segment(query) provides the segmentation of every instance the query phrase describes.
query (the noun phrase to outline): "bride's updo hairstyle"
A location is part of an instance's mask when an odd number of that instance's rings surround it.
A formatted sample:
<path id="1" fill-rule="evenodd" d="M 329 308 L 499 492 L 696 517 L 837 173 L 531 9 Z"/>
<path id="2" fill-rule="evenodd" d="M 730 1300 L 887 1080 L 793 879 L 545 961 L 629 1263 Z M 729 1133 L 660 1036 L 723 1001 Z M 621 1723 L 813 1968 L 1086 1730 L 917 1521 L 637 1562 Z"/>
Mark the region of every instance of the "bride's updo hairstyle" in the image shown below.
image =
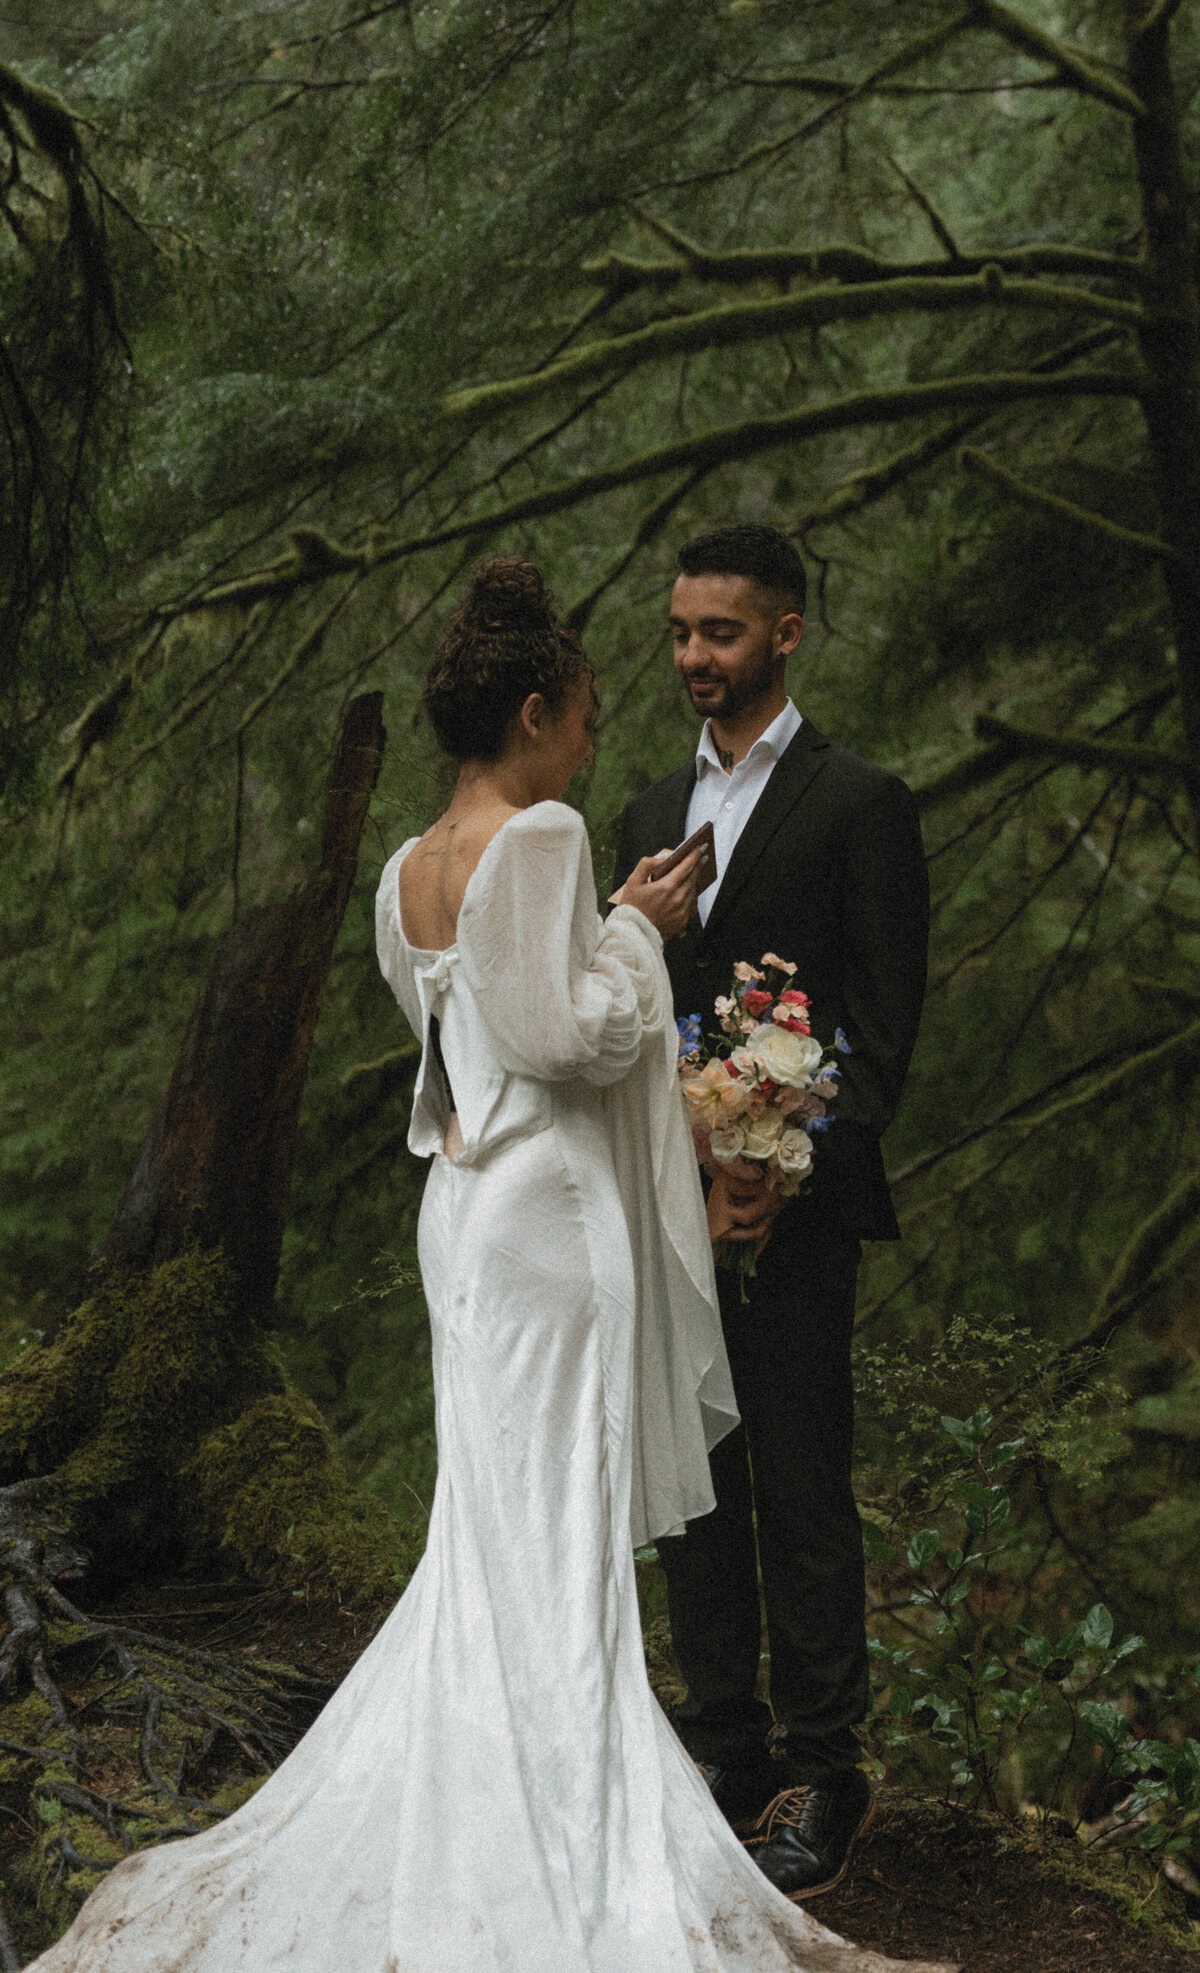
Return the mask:
<path id="1" fill-rule="evenodd" d="M 457 761 L 494 761 L 504 750 L 513 721 L 531 693 L 541 693 L 551 715 L 561 711 L 575 681 L 589 668 L 579 635 L 565 620 L 539 569 L 521 558 L 497 556 L 485 561 L 474 573 L 469 591 L 449 618 L 426 677 L 422 700 L 441 749 Z"/>

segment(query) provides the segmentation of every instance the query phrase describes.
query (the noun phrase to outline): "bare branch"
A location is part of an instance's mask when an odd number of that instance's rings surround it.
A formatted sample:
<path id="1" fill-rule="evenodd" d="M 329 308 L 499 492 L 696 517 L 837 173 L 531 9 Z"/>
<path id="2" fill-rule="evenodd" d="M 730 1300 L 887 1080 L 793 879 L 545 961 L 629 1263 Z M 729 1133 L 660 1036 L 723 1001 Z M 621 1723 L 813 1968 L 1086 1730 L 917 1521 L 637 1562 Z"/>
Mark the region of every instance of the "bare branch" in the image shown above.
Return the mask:
<path id="1" fill-rule="evenodd" d="M 1083 54 L 994 0 L 972 0 L 971 10 L 977 24 L 989 27 L 1028 56 L 1049 62 L 1064 84 L 1132 117 L 1141 118 L 1146 115 L 1145 105 L 1130 88 L 1105 74 Z"/>
<path id="2" fill-rule="evenodd" d="M 450 415 L 475 418 L 503 412 L 547 391 L 617 370 L 626 372 L 645 362 L 777 336 L 791 330 L 905 311 L 938 312 L 999 304 L 1089 315 L 1135 328 L 1144 326 L 1149 316 L 1139 304 L 1095 294 L 1089 290 L 1006 276 L 991 262 L 975 276 L 934 276 L 852 284 L 836 283 L 771 299 L 729 303 L 662 321 L 582 348 L 539 371 L 455 391 L 446 398 L 444 407 Z"/>
<path id="3" fill-rule="evenodd" d="M 971 23 L 974 11 L 973 0 L 936 27 L 908 42 L 857 83 L 846 84 L 843 95 L 814 117 L 776 139 L 768 140 L 753 147 L 742 156 L 731 169 L 738 171 L 777 155 L 798 140 L 811 135 L 854 103 L 871 94 L 877 85 L 902 72 L 927 56 L 937 53 Z"/>
<path id="4" fill-rule="evenodd" d="M 958 263 L 961 258 L 958 247 L 948 226 L 931 201 L 896 159 L 889 154 L 888 161 L 927 220 L 935 238 L 952 264 Z"/>
<path id="5" fill-rule="evenodd" d="M 1193 772 L 1191 764 L 1185 754 L 1137 743 L 1109 741 L 1085 735 L 1046 734 L 1012 725 L 991 715 L 977 716 L 974 729 L 980 738 L 1002 742 L 1010 748 L 1012 757 L 1027 755 L 1042 755 L 1090 769 L 1117 770 L 1129 775 L 1165 775 L 1186 781 Z"/>
<path id="6" fill-rule="evenodd" d="M 973 447 L 963 447 L 958 454 L 959 465 L 966 472 L 988 479 L 1025 505 L 1051 513 L 1091 532 L 1157 558 L 1178 560 L 1178 550 L 1160 539 L 1125 527 L 1062 497 L 1051 494 L 1022 479 L 984 453 Z"/>

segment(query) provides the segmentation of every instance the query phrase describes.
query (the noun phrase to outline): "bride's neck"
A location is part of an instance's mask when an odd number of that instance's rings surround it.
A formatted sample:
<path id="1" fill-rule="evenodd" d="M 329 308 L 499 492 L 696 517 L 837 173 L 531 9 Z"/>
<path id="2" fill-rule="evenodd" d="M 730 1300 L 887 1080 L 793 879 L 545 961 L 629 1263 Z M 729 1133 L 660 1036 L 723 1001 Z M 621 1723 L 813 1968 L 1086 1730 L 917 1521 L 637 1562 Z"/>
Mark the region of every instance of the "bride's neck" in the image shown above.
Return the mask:
<path id="1" fill-rule="evenodd" d="M 534 763 L 507 755 L 496 761 L 480 762 L 467 761 L 461 766 L 446 814 L 451 820 L 458 814 L 501 806 L 513 810 L 526 808 L 541 798 L 537 789 Z"/>

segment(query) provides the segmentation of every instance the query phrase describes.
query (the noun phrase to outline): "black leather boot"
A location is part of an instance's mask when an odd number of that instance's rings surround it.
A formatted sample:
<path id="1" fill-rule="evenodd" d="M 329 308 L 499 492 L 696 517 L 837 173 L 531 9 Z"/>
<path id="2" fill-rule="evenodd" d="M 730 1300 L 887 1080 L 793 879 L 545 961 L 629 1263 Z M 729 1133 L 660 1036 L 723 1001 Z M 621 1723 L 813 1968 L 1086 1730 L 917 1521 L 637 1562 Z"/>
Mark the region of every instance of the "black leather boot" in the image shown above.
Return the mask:
<path id="1" fill-rule="evenodd" d="M 716 1804 L 732 1827 L 740 1834 L 753 1829 L 767 1806 L 778 1793 L 781 1776 L 780 1764 L 771 1758 L 764 1749 L 760 1759 L 726 1765 L 707 1760 L 696 1763 L 711 1791 Z"/>
<path id="2" fill-rule="evenodd" d="M 829 1775 L 816 1782 L 783 1790 L 766 1808 L 746 1846 L 769 1880 L 791 1900 L 801 1902 L 830 1890 L 844 1877 L 855 1841 L 868 1826 L 875 1811 L 869 1783 L 859 1769 L 847 1769 Z"/>

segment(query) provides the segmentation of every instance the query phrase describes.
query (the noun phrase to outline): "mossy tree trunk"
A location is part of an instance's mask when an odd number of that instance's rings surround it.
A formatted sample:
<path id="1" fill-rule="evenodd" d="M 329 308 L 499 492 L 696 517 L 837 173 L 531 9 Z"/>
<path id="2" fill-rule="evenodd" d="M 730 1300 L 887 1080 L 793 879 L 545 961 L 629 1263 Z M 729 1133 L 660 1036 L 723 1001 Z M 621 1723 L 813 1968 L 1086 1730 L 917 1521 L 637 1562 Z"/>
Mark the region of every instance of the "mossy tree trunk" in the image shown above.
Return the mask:
<path id="1" fill-rule="evenodd" d="M 51 1340 L 24 1353 L 0 1381 L 0 1591 L 8 1627 L 0 1643 L 0 1800 L 42 1831 L 25 1883 L 42 1917 L 18 1919 L 27 1945 L 61 1929 L 94 1879 L 138 1842 L 187 1831 L 223 1809 L 211 1794 L 214 1777 L 273 1766 L 311 1712 L 311 1691 L 280 1667 L 251 1670 L 90 1615 L 64 1593 L 71 1578 L 148 1583 L 183 1565 L 214 1564 L 263 1581 L 303 1578 L 321 1593 L 377 1600 L 400 1572 L 396 1542 L 381 1513 L 345 1482 L 320 1414 L 286 1383 L 270 1327 L 302 1091 L 326 973 L 349 894 L 384 741 L 378 692 L 355 699 L 346 713 L 328 787 L 320 863 L 283 903 L 247 910 L 222 941 L 186 1032 L 169 1085 L 95 1265 L 89 1296 Z M 21 1964 L 0 1916 L 0 1970 Z"/>

